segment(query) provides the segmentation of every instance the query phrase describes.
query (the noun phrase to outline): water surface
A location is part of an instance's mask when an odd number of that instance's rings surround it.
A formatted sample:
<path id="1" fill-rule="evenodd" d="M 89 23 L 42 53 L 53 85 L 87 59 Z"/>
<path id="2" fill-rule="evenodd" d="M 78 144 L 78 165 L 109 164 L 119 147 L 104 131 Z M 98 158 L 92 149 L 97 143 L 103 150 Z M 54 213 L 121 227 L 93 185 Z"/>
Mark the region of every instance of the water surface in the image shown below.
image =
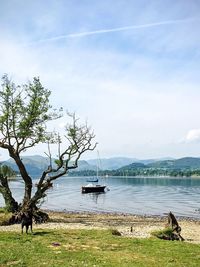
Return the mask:
<path id="1" fill-rule="evenodd" d="M 104 212 L 112 212 L 127 213 L 145 215 L 162 215 L 170 211 L 174 212 L 177 216 L 182 216 L 200 218 L 200 179 L 196 178 L 149 178 L 143 177 L 139 178 L 123 177 L 111 177 L 100 179 L 99 184 L 106 184 L 110 190 L 105 193 L 97 194 L 81 194 L 81 186 L 86 184 L 87 177 L 67 177 L 67 176 L 55 181 L 53 189 L 49 190 L 48 196 L 45 199 L 45 201 L 42 205 L 43 208 L 62 211 L 81 211 Z M 23 194 L 23 183 L 19 181 L 15 182 L 11 182 L 11 186 L 14 191 L 14 195 L 19 201 Z M 0 195 L 0 206 L 3 206 L 3 200 Z"/>

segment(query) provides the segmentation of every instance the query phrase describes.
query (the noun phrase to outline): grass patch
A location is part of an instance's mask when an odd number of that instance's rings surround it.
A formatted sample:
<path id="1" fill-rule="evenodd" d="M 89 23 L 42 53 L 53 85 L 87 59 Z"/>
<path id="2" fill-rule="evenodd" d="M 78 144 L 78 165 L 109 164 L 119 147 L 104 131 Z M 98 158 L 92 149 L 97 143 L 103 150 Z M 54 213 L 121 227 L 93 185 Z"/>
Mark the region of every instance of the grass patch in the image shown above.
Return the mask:
<path id="1" fill-rule="evenodd" d="M 168 237 L 169 237 L 173 234 L 173 230 L 172 229 L 167 227 L 168 228 L 161 229 L 163 230 L 158 230 L 154 231 L 151 233 L 153 237 L 154 236 L 158 238 L 161 238 L 165 236 Z"/>
<path id="2" fill-rule="evenodd" d="M 111 229 L 111 231 L 112 235 L 121 236 L 121 233 L 116 229 Z"/>
<path id="3" fill-rule="evenodd" d="M 21 266 L 25 267 L 44 266 L 77 266 L 95 267 L 100 266 L 115 267 L 144 266 L 146 267 L 173 266 L 200 266 L 199 245 L 185 243 L 183 242 L 172 242 L 156 239 L 132 239 L 113 235 L 111 231 L 107 230 L 45 230 L 40 229 L 33 235 L 21 235 L 20 233 L 8 232 L 0 232 L 0 266 Z"/>
<path id="4" fill-rule="evenodd" d="M 8 222 L 10 218 L 12 215 L 12 213 L 8 212 L 3 208 L 0 208 L 0 226 L 3 225 L 8 225 Z"/>
<path id="5" fill-rule="evenodd" d="M 175 240 L 183 241 L 184 239 L 181 238 L 179 234 L 178 236 L 178 233 L 174 232 L 171 228 L 164 228 L 164 229 L 156 231 L 153 231 L 151 234 L 156 237 L 161 239 L 174 241 Z"/>

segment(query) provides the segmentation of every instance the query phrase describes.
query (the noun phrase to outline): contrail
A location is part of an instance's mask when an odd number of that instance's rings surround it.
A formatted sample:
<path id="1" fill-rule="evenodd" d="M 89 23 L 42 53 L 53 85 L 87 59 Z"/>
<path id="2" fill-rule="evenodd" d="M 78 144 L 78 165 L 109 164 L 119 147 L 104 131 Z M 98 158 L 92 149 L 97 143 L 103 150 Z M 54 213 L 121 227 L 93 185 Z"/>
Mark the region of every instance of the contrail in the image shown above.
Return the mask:
<path id="1" fill-rule="evenodd" d="M 198 19 L 192 18 L 187 18 L 189 19 L 171 20 L 153 23 L 137 25 L 134 25 L 122 27 L 107 29 L 96 30 L 92 31 L 88 31 L 77 33 L 73 33 L 69 34 L 61 35 L 54 37 L 38 40 L 34 42 L 29 43 L 28 45 L 41 43 L 44 42 L 49 42 L 63 39 L 70 38 L 79 38 L 92 35 L 103 34 L 113 32 L 117 32 L 129 30 L 133 29 L 148 28 L 162 25 L 173 24 L 181 23 L 191 21 L 196 20 Z"/>

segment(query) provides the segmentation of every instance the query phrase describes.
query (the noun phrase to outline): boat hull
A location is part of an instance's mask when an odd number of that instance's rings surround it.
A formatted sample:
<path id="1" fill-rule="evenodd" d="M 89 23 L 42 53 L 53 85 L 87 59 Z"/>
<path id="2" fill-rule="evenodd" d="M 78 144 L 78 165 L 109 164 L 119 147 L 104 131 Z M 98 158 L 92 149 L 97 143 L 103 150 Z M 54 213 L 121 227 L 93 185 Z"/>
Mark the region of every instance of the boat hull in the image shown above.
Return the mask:
<path id="1" fill-rule="evenodd" d="M 104 192 L 104 191 L 106 187 L 107 186 L 103 186 L 98 185 L 94 186 L 82 186 L 82 193 L 87 193 L 100 192 Z"/>

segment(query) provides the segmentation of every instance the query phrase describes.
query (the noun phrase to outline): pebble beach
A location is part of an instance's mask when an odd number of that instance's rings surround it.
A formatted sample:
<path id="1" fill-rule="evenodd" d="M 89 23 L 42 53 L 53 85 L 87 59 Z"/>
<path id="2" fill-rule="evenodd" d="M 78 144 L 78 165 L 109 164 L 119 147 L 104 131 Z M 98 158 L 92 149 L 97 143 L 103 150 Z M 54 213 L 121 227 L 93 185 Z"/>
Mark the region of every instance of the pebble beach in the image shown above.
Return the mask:
<path id="1" fill-rule="evenodd" d="M 41 224 L 33 224 L 33 231 L 36 232 L 41 229 L 89 229 L 115 229 L 119 231 L 123 237 L 141 238 L 150 238 L 152 231 L 159 230 L 163 229 L 167 223 L 167 216 L 163 217 L 159 216 L 142 216 L 126 214 L 108 213 L 77 213 L 58 212 L 48 211 L 49 217 L 50 218 L 49 222 Z M 184 238 L 185 242 L 189 242 L 193 243 L 200 244 L 200 221 L 189 218 L 178 218 L 178 222 L 182 229 L 181 234 Z M 4 226 L 0 226 L 0 231 L 9 231 L 20 232 L 20 227 L 19 223 L 14 225 Z"/>

